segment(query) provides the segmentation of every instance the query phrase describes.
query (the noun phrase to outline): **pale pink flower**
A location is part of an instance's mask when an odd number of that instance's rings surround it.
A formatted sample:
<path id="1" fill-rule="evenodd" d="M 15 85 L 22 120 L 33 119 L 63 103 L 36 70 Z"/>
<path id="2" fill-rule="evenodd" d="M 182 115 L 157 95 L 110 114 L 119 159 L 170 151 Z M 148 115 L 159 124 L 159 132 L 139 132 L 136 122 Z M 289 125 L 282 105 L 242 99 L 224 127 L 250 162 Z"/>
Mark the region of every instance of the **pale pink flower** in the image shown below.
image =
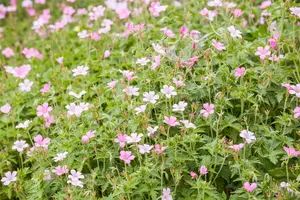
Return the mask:
<path id="1" fill-rule="evenodd" d="M 125 19 L 129 17 L 131 13 L 131 12 L 128 8 L 124 8 L 124 9 L 117 10 L 118 16 L 119 14 L 119 19 Z"/>
<path id="2" fill-rule="evenodd" d="M 48 128 L 49 128 L 52 123 L 54 123 L 54 116 L 52 115 L 47 115 L 49 116 L 44 116 L 45 123 L 45 127 Z"/>
<path id="3" fill-rule="evenodd" d="M 272 54 L 271 53 L 270 50 L 269 52 L 270 46 L 266 46 L 264 47 L 258 47 L 256 53 L 255 51 L 255 55 L 260 56 L 260 59 L 263 60 Z"/>
<path id="4" fill-rule="evenodd" d="M 119 80 L 114 80 L 116 81 L 109 82 L 107 85 L 107 87 L 112 89 L 117 85 L 118 81 Z"/>
<path id="5" fill-rule="evenodd" d="M 0 111 L 5 114 L 8 114 L 10 112 L 11 108 L 10 104 L 6 103 L 6 104 L 1 107 L 0 106 Z"/>
<path id="6" fill-rule="evenodd" d="M 166 98 L 171 98 L 172 96 L 176 96 L 177 94 L 177 92 L 176 92 L 174 87 L 172 86 L 165 85 L 164 85 L 162 90 L 161 88 L 161 92 L 165 95 L 166 95 Z"/>
<path id="7" fill-rule="evenodd" d="M 226 29 L 229 31 L 231 37 L 234 38 L 242 38 L 241 31 L 237 30 L 234 26 L 231 26 Z"/>
<path id="8" fill-rule="evenodd" d="M 243 12 L 243 11 L 239 9 L 236 9 L 233 11 L 232 12 L 235 17 L 239 17 L 242 16 Z"/>
<path id="9" fill-rule="evenodd" d="M 119 133 L 117 138 L 114 139 L 114 142 L 119 143 L 119 146 L 122 148 L 124 148 L 126 143 L 126 138 L 129 137 L 125 134 Z"/>
<path id="10" fill-rule="evenodd" d="M 133 133 L 131 133 L 131 135 L 126 137 L 126 142 L 129 144 L 133 143 L 137 143 L 141 141 L 141 139 L 143 136 L 143 134 Z"/>
<path id="11" fill-rule="evenodd" d="M 14 56 L 14 53 L 12 49 L 8 47 L 2 50 L 2 54 L 7 58 Z"/>
<path id="12" fill-rule="evenodd" d="M 300 117 L 300 107 L 296 107 L 294 110 L 294 114 L 295 112 L 294 117 L 296 119 Z"/>
<path id="13" fill-rule="evenodd" d="M 68 110 L 67 112 L 68 116 L 70 116 L 74 115 L 78 117 L 80 117 L 80 116 L 83 111 L 82 107 L 75 104 L 75 103 L 71 103 L 68 105 L 64 107 Z"/>
<path id="14" fill-rule="evenodd" d="M 242 130 L 240 134 L 239 133 L 240 137 L 241 137 L 245 139 L 246 143 L 248 143 L 248 144 L 256 140 L 256 138 L 253 132 L 245 130 Z"/>
<path id="15" fill-rule="evenodd" d="M 187 27 L 186 26 L 182 26 L 180 30 L 181 37 L 183 37 L 183 38 L 187 36 L 189 31 Z"/>
<path id="16" fill-rule="evenodd" d="M 16 178 L 17 172 L 15 171 L 11 172 L 9 171 L 5 173 L 5 177 L 2 177 L 1 182 L 4 182 L 2 183 L 6 186 L 10 184 L 12 182 L 18 181 L 17 180 L 17 176 Z"/>
<path id="17" fill-rule="evenodd" d="M 155 150 L 154 151 L 158 154 L 162 154 L 167 148 L 167 146 L 163 146 L 159 144 L 156 144 L 155 146 Z"/>
<path id="18" fill-rule="evenodd" d="M 42 103 L 44 104 L 38 106 L 37 109 L 37 116 L 41 116 L 45 117 L 49 115 L 49 111 L 50 112 L 52 111 L 52 107 L 47 105 L 49 104 L 45 102 L 46 103 Z"/>
<path id="19" fill-rule="evenodd" d="M 90 36 L 92 40 L 97 41 L 101 39 L 101 38 L 98 34 L 97 32 L 93 32 L 89 34 L 91 35 Z"/>
<path id="20" fill-rule="evenodd" d="M 130 164 L 131 161 L 134 160 L 135 156 L 133 156 L 131 151 L 121 151 L 120 154 L 120 159 L 124 161 L 126 165 L 127 164 Z"/>
<path id="21" fill-rule="evenodd" d="M 85 178 L 84 177 L 81 172 L 76 172 L 75 170 L 71 170 L 71 175 L 68 175 L 68 178 L 71 179 L 66 182 L 69 183 L 73 185 L 73 186 L 77 186 L 81 188 L 83 188 L 83 182 L 79 180 L 81 179 Z"/>
<path id="22" fill-rule="evenodd" d="M 104 17 L 104 13 L 106 9 L 104 6 L 100 5 L 96 7 L 93 7 L 91 12 L 88 13 L 90 14 L 88 14 L 91 21 L 97 20 L 98 19 L 102 17 L 103 15 Z"/>
<path id="23" fill-rule="evenodd" d="M 164 188 L 166 189 L 163 189 L 161 200 L 173 200 L 172 195 L 171 197 L 171 192 L 169 188 Z"/>
<path id="24" fill-rule="evenodd" d="M 162 6 L 160 2 L 152 2 L 151 4 L 151 8 L 150 6 L 149 9 L 150 13 L 152 13 L 152 15 L 156 17 L 160 15 L 160 11 L 161 12 L 165 11 L 168 6 Z"/>
<path id="25" fill-rule="evenodd" d="M 300 7 L 291 7 L 290 10 L 292 15 L 296 15 L 296 16 L 300 17 Z"/>
<path id="26" fill-rule="evenodd" d="M 203 8 L 200 12 L 201 15 L 203 16 L 207 16 L 209 11 L 207 8 Z"/>
<path id="27" fill-rule="evenodd" d="M 36 148 L 41 147 L 45 149 L 48 149 L 48 146 L 51 140 L 50 138 L 44 138 L 40 135 L 38 135 L 34 137 L 35 145 Z"/>
<path id="28" fill-rule="evenodd" d="M 31 66 L 29 65 L 23 65 L 19 67 L 15 67 L 13 70 L 13 72 L 12 72 L 14 77 L 16 77 L 24 79 L 26 76 L 31 70 Z"/>
<path id="29" fill-rule="evenodd" d="M 255 190 L 257 186 L 257 184 L 255 183 L 250 184 L 249 182 L 245 182 L 243 185 L 243 187 L 246 191 L 251 192 Z"/>
<path id="30" fill-rule="evenodd" d="M 142 105 L 138 107 L 137 106 L 134 110 L 136 111 L 136 114 L 144 113 L 146 109 L 146 105 Z"/>
<path id="31" fill-rule="evenodd" d="M 60 57 L 55 60 L 60 64 L 64 63 L 63 62 L 64 57 Z"/>
<path id="32" fill-rule="evenodd" d="M 57 174 L 59 176 L 64 175 L 62 174 L 68 173 L 69 170 L 67 166 L 65 165 L 63 166 L 58 166 L 53 170 L 52 171 L 52 172 Z"/>
<path id="33" fill-rule="evenodd" d="M 169 29 L 165 27 L 166 28 L 162 28 L 161 30 L 167 37 L 174 38 L 175 36 L 176 35 L 172 32 L 173 31 Z"/>
<path id="34" fill-rule="evenodd" d="M 170 126 L 173 126 L 171 127 L 176 126 L 181 124 L 175 120 L 177 120 L 177 118 L 173 116 L 168 117 L 166 116 L 164 116 L 164 117 L 164 121 L 162 122 L 164 122 Z"/>
<path id="35" fill-rule="evenodd" d="M 111 52 L 108 50 L 107 49 L 104 53 L 104 58 L 108 58 L 110 56 Z"/>
<path id="36" fill-rule="evenodd" d="M 78 16 L 82 15 L 86 15 L 87 13 L 87 9 L 85 8 L 79 8 L 77 11 L 77 15 L 80 15 Z"/>
<path id="37" fill-rule="evenodd" d="M 172 78 L 173 82 L 176 86 L 177 87 L 185 86 L 184 82 L 179 79 L 173 78 L 173 80 Z"/>
<path id="38" fill-rule="evenodd" d="M 205 108 L 201 110 L 200 113 L 201 114 L 206 118 L 210 115 L 214 113 L 214 104 L 205 103 L 204 105 L 203 103 L 203 108 Z"/>
<path id="39" fill-rule="evenodd" d="M 27 49 L 29 48 L 24 48 L 22 52 L 22 53 L 25 57 L 29 59 L 30 58 L 37 58 L 41 60 L 43 59 L 43 55 L 36 49 L 32 48 Z"/>
<path id="40" fill-rule="evenodd" d="M 212 44 L 216 50 L 223 51 L 221 50 L 226 50 L 226 47 L 224 47 L 224 44 L 215 40 L 213 40 Z"/>
<path id="41" fill-rule="evenodd" d="M 244 76 L 245 72 L 246 71 L 244 67 L 239 68 L 239 67 L 235 69 L 234 75 L 237 77 L 239 77 Z"/>
<path id="42" fill-rule="evenodd" d="M 124 88 L 123 91 L 124 92 L 129 96 L 138 96 L 139 94 L 138 89 L 139 91 L 139 88 L 130 86 L 126 86 L 125 90 Z"/>
<path id="43" fill-rule="evenodd" d="M 153 104 L 155 104 L 159 98 L 159 96 L 155 94 L 155 92 L 153 91 L 149 91 L 151 92 L 146 92 L 142 95 L 144 96 L 143 101 L 145 102 L 149 102 Z"/>
<path id="44" fill-rule="evenodd" d="M 87 143 L 88 141 L 94 137 L 95 137 L 95 135 L 96 131 L 90 131 L 85 134 L 87 135 L 82 136 L 82 141 L 83 143 Z"/>
<path id="45" fill-rule="evenodd" d="M 288 83 L 282 83 L 281 85 L 287 89 L 288 92 L 291 88 L 291 85 Z"/>
<path id="46" fill-rule="evenodd" d="M 291 89 L 289 91 L 290 94 L 295 94 L 296 96 L 296 97 L 300 98 L 300 84 L 295 85 L 297 86 L 291 85 Z"/>
<path id="47" fill-rule="evenodd" d="M 38 4 L 45 4 L 46 2 L 46 0 L 35 0 L 35 3 Z"/>
<path id="48" fill-rule="evenodd" d="M 232 149 L 236 152 L 237 152 L 244 147 L 244 144 L 243 143 L 239 143 L 241 144 L 234 145 L 227 147 Z"/>
<path id="49" fill-rule="evenodd" d="M 199 170 L 201 175 L 206 175 L 208 172 L 208 170 L 206 166 L 201 166 Z"/>
<path id="50" fill-rule="evenodd" d="M 286 152 L 287 153 L 289 157 L 296 157 L 300 155 L 300 151 L 296 151 L 295 148 L 290 148 L 285 146 L 283 147 Z"/>
<path id="51" fill-rule="evenodd" d="M 50 89 L 51 85 L 50 81 L 49 83 L 44 84 L 43 88 L 40 89 L 40 91 L 43 95 L 43 93 L 47 93 Z"/>
<path id="52" fill-rule="evenodd" d="M 141 154 L 150 153 L 150 150 L 154 147 L 151 145 L 146 144 L 142 145 L 138 145 L 139 151 Z"/>
<path id="53" fill-rule="evenodd" d="M 192 170 L 190 173 L 190 175 L 192 179 L 196 179 L 198 177 L 197 173 L 193 172 Z"/>
<path id="54" fill-rule="evenodd" d="M 154 63 L 153 61 L 151 69 L 153 70 L 157 68 L 161 63 L 160 64 L 161 60 L 160 62 L 161 58 L 159 54 L 158 56 L 154 56 Z"/>
<path id="55" fill-rule="evenodd" d="M 262 9 L 264 9 L 268 7 L 272 4 L 272 1 L 270 0 L 265 0 L 267 1 L 263 1 L 260 5 L 259 8 Z"/>

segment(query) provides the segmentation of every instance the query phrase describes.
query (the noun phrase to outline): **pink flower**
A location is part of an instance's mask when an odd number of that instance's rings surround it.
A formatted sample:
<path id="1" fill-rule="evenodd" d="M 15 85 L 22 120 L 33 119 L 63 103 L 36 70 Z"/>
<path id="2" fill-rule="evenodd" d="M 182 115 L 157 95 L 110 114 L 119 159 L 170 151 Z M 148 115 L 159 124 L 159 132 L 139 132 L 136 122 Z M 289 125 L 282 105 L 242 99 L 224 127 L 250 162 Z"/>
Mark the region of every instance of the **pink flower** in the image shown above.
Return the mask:
<path id="1" fill-rule="evenodd" d="M 8 47 L 2 50 L 2 54 L 7 58 L 14 56 L 14 53 L 12 49 Z"/>
<path id="2" fill-rule="evenodd" d="M 202 175 L 206 175 L 208 172 L 208 170 L 206 166 L 201 166 L 199 171 L 200 171 L 201 176 Z"/>
<path id="3" fill-rule="evenodd" d="M 244 147 L 244 144 L 243 143 L 239 143 L 241 144 L 234 145 L 227 147 L 232 149 L 236 152 L 237 152 Z"/>
<path id="4" fill-rule="evenodd" d="M 43 59 L 43 55 L 36 49 L 32 48 L 27 49 L 29 48 L 24 48 L 22 52 L 22 53 L 25 57 L 29 59 L 30 58 L 37 58 L 41 60 Z"/>
<path id="5" fill-rule="evenodd" d="M 60 64 L 64 63 L 63 62 L 63 57 L 60 57 L 55 60 Z"/>
<path id="6" fill-rule="evenodd" d="M 35 145 L 35 147 L 41 147 L 45 149 L 48 149 L 48 144 L 50 143 L 51 139 L 49 138 L 44 138 L 40 135 L 38 135 L 34 137 Z"/>
<path id="7" fill-rule="evenodd" d="M 256 189 L 257 185 L 258 184 L 254 183 L 250 184 L 249 182 L 245 182 L 243 186 L 243 187 L 246 191 L 251 192 Z"/>
<path id="8" fill-rule="evenodd" d="M 291 89 L 291 85 L 288 83 L 282 83 L 281 85 L 287 89 L 289 91 Z"/>
<path id="9" fill-rule="evenodd" d="M 87 135 L 82 136 L 82 141 L 83 143 L 87 143 L 88 141 L 94 137 L 95 137 L 95 135 L 96 131 L 90 131 L 85 134 Z"/>
<path id="10" fill-rule="evenodd" d="M 203 108 L 205 108 L 201 110 L 200 113 L 201 114 L 206 118 L 210 115 L 214 113 L 214 104 L 205 103 L 204 105 L 203 103 Z"/>
<path id="11" fill-rule="evenodd" d="M 104 53 L 104 58 L 108 58 L 110 55 L 111 54 L 109 50 L 106 50 Z"/>
<path id="12" fill-rule="evenodd" d="M 31 70 L 31 66 L 29 65 L 23 65 L 19 67 L 15 67 L 13 72 L 13 76 L 15 77 L 22 78 L 22 79 L 26 77 L 26 76 Z"/>
<path id="13" fill-rule="evenodd" d="M 171 196 L 171 192 L 169 188 L 164 188 L 166 189 L 163 189 L 161 200 L 173 200 L 173 197 Z"/>
<path id="14" fill-rule="evenodd" d="M 158 154 L 162 154 L 167 148 L 167 146 L 163 146 L 159 144 L 156 144 L 155 147 L 154 152 L 156 152 Z"/>
<path id="15" fill-rule="evenodd" d="M 92 32 L 90 35 L 91 39 L 95 41 L 97 41 L 101 39 L 101 38 L 98 34 L 97 32 Z"/>
<path id="16" fill-rule="evenodd" d="M 294 110 L 294 114 L 295 112 L 294 117 L 296 119 L 300 117 L 300 107 L 296 107 Z"/>
<path id="17" fill-rule="evenodd" d="M 177 87 L 185 86 L 186 85 L 182 82 L 184 81 L 178 80 L 175 78 L 171 79 L 173 80 L 173 82 L 176 86 Z"/>
<path id="18" fill-rule="evenodd" d="M 263 1 L 259 7 L 260 9 L 264 9 L 268 7 L 272 4 L 272 1 L 270 0 L 266 0 L 268 1 Z"/>
<path id="19" fill-rule="evenodd" d="M 43 103 L 43 104 L 38 106 L 37 109 L 37 116 L 41 116 L 45 117 L 48 116 L 50 111 L 52 111 L 52 107 L 47 105 L 49 104 L 47 103 Z"/>
<path id="20" fill-rule="evenodd" d="M 86 8 L 79 8 L 77 11 L 77 15 L 80 15 L 78 16 L 83 15 L 87 14 L 87 12 Z"/>
<path id="21" fill-rule="evenodd" d="M 45 124 L 46 128 L 49 128 L 52 123 L 54 123 L 54 116 L 52 115 L 46 115 L 48 116 L 44 116 Z"/>
<path id="22" fill-rule="evenodd" d="M 183 37 L 183 38 L 187 36 L 189 30 L 188 29 L 186 26 L 182 26 L 180 30 L 181 37 Z"/>
<path id="23" fill-rule="evenodd" d="M 129 17 L 131 13 L 131 11 L 127 8 L 123 9 L 121 9 L 117 11 L 118 14 L 120 19 L 125 19 Z"/>
<path id="24" fill-rule="evenodd" d="M 129 137 L 125 134 L 119 133 L 117 138 L 114 139 L 114 142 L 119 143 L 120 147 L 120 148 L 124 148 L 126 143 L 126 138 Z"/>
<path id="25" fill-rule="evenodd" d="M 113 81 L 107 84 L 107 87 L 112 89 L 117 85 L 118 81 L 119 80 L 114 80 L 116 81 Z"/>
<path id="26" fill-rule="evenodd" d="M 177 118 L 173 116 L 171 116 L 169 118 L 166 116 L 164 116 L 164 121 L 162 122 L 164 122 L 170 126 L 173 126 L 171 127 L 176 126 L 181 124 L 175 120 L 177 120 Z"/>
<path id="27" fill-rule="evenodd" d="M 239 9 L 235 9 L 235 10 L 231 12 L 233 13 L 235 17 L 240 17 L 243 13 L 243 11 Z"/>
<path id="28" fill-rule="evenodd" d="M 10 112 L 11 108 L 10 104 L 6 103 L 6 104 L 1 107 L 0 106 L 0 111 L 5 114 L 8 114 Z"/>
<path id="29" fill-rule="evenodd" d="M 64 175 L 62 174 L 68 173 L 69 170 L 67 166 L 65 165 L 63 166 L 58 166 L 53 170 L 51 171 L 57 174 L 59 176 Z"/>
<path id="30" fill-rule="evenodd" d="M 223 51 L 221 50 L 226 50 L 226 47 L 224 47 L 224 44 L 215 40 L 213 40 L 212 44 L 216 50 Z"/>
<path id="31" fill-rule="evenodd" d="M 295 85 L 297 86 L 291 85 L 291 89 L 289 91 L 290 94 L 295 94 L 296 96 L 296 97 L 300 98 L 300 84 Z"/>
<path id="32" fill-rule="evenodd" d="M 40 91 L 43 95 L 43 93 L 47 93 L 50 89 L 51 83 L 49 83 L 51 82 L 44 84 L 43 88 L 40 89 Z"/>
<path id="33" fill-rule="evenodd" d="M 154 56 L 154 63 L 153 61 L 151 69 L 153 70 L 157 68 L 160 64 L 160 58 L 161 60 L 160 55 L 157 56 Z"/>
<path id="34" fill-rule="evenodd" d="M 289 157 L 296 157 L 300 155 L 300 151 L 297 151 L 293 148 L 289 148 L 285 146 L 283 147 L 286 152 L 287 153 Z"/>
<path id="35" fill-rule="evenodd" d="M 245 72 L 245 68 L 243 67 L 239 68 L 239 67 L 235 69 L 235 71 L 234 75 L 237 77 L 239 77 L 244 76 Z"/>
<path id="36" fill-rule="evenodd" d="M 197 173 L 193 172 L 192 170 L 190 173 L 190 175 L 192 179 L 196 179 L 198 177 Z"/>
<path id="37" fill-rule="evenodd" d="M 163 31 L 163 32 L 167 37 L 174 38 L 175 36 L 176 35 L 172 32 L 173 31 L 169 29 L 165 27 L 166 28 L 162 28 L 161 31 Z"/>
<path id="38" fill-rule="evenodd" d="M 38 4 L 45 4 L 46 2 L 46 0 L 35 0 L 35 3 Z"/>
<path id="39" fill-rule="evenodd" d="M 133 156 L 131 151 L 121 151 L 120 154 L 120 159 L 124 161 L 126 164 L 130 164 L 131 160 L 134 160 L 135 156 Z"/>
<path id="40" fill-rule="evenodd" d="M 263 60 L 267 57 L 271 55 L 271 54 L 270 50 L 269 52 L 270 46 L 267 46 L 263 47 L 258 47 L 256 53 L 255 51 L 255 55 L 260 56 L 260 59 Z"/>
<path id="41" fill-rule="evenodd" d="M 160 11 L 161 12 L 165 11 L 168 6 L 161 6 L 160 2 L 152 2 L 151 4 L 151 8 L 150 6 L 149 10 L 152 14 L 152 15 L 156 17 L 160 15 Z"/>
<path id="42" fill-rule="evenodd" d="M 203 16 L 207 16 L 209 11 L 207 8 L 203 8 L 200 12 L 201 15 Z"/>

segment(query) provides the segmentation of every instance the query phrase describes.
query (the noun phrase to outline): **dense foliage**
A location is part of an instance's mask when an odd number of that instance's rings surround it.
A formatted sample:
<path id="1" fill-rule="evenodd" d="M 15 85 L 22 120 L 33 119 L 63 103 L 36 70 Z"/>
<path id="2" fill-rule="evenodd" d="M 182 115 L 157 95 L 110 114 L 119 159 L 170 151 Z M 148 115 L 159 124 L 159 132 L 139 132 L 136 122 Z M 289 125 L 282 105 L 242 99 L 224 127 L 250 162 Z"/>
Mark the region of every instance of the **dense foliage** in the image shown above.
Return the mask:
<path id="1" fill-rule="evenodd" d="M 65 199 L 141 200 L 146 199 L 176 200 L 213 199 L 300 199 L 300 128 L 299 124 L 300 114 L 300 60 L 299 47 L 300 3 L 292 0 L 263 1 L 259 0 L 235 0 L 231 2 L 219 0 L 197 0 L 173 1 L 130 0 L 126 1 L 106 0 L 52 0 L 11 0 L 0 3 L 0 151 L 0 199 L 24 199 L 28 200 Z"/>

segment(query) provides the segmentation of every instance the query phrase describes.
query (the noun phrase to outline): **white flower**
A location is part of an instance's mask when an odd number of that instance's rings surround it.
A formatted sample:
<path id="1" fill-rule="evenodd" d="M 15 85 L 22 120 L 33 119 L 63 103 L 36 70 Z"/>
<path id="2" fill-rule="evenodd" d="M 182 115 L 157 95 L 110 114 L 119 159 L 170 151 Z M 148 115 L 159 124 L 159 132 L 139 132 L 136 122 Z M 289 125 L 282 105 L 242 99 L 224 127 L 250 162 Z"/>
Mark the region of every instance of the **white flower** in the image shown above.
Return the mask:
<path id="1" fill-rule="evenodd" d="M 6 103 L 6 104 L 1 107 L 0 106 L 0 111 L 3 113 L 8 114 L 10 112 L 11 108 L 10 104 Z"/>
<path id="2" fill-rule="evenodd" d="M 32 8 L 33 4 L 34 3 L 30 0 L 23 0 L 21 5 L 22 5 L 23 8 Z"/>
<path id="3" fill-rule="evenodd" d="M 74 78 L 75 77 L 79 75 L 83 75 L 84 76 L 88 74 L 89 67 L 87 66 L 78 66 L 78 67 L 72 70 Z"/>
<path id="4" fill-rule="evenodd" d="M 9 171 L 5 173 L 5 177 L 2 177 L 1 182 L 4 182 L 2 183 L 6 186 L 10 184 L 10 183 L 15 181 L 18 179 L 16 178 L 17 172 L 15 171 L 11 172 Z"/>
<path id="5" fill-rule="evenodd" d="M 167 98 L 171 98 L 171 96 L 176 96 L 177 94 L 176 90 L 175 92 L 174 90 L 176 89 L 172 86 L 169 86 L 165 85 L 164 85 L 162 90 L 161 88 L 161 92 L 166 95 Z"/>
<path id="6" fill-rule="evenodd" d="M 124 90 L 123 88 L 123 92 L 124 92 L 129 96 L 138 96 L 139 94 L 138 89 L 139 91 L 139 88 L 130 86 L 127 86 Z"/>
<path id="7" fill-rule="evenodd" d="M 30 146 L 25 142 L 27 141 L 21 140 L 20 141 L 18 140 L 16 141 L 15 141 L 13 146 L 12 147 L 13 150 L 17 150 L 19 152 L 23 152 L 24 148 L 26 148 Z"/>
<path id="8" fill-rule="evenodd" d="M 291 7 L 290 10 L 292 15 L 296 15 L 296 16 L 300 17 L 300 7 Z"/>
<path id="9" fill-rule="evenodd" d="M 155 126 L 153 129 L 151 126 L 148 126 L 147 129 L 148 133 L 147 134 L 148 136 L 152 135 L 157 131 L 158 127 L 159 126 Z"/>
<path id="10" fill-rule="evenodd" d="M 22 123 L 20 123 L 15 127 L 18 129 L 23 128 L 27 128 L 32 121 L 31 120 L 27 120 Z"/>
<path id="11" fill-rule="evenodd" d="M 128 136 L 126 137 L 126 141 L 128 144 L 132 143 L 136 143 L 140 142 L 142 137 L 143 137 L 143 134 L 132 133 L 131 136 Z"/>
<path id="12" fill-rule="evenodd" d="M 141 58 L 136 61 L 136 64 L 139 64 L 143 66 L 147 65 L 148 61 L 149 62 L 151 61 L 145 57 Z"/>
<path id="13" fill-rule="evenodd" d="M 74 170 L 72 170 L 70 171 L 71 175 L 68 175 L 68 178 L 73 179 L 83 179 L 84 178 L 84 174 L 83 176 L 81 172 L 77 172 Z"/>
<path id="14" fill-rule="evenodd" d="M 23 91 L 27 92 L 31 91 L 31 87 L 33 84 L 33 82 L 27 79 L 25 79 L 23 83 L 19 83 L 19 87 L 20 91 Z"/>
<path id="15" fill-rule="evenodd" d="M 56 162 L 61 161 L 65 159 L 68 153 L 69 152 L 65 152 L 61 153 L 58 153 L 56 157 L 55 156 L 53 160 Z"/>
<path id="16" fill-rule="evenodd" d="M 81 117 L 80 116 L 83 111 L 82 107 L 81 106 L 77 106 L 75 103 L 71 103 L 64 108 L 68 109 L 67 114 L 69 116 L 76 115 L 77 117 Z"/>
<path id="17" fill-rule="evenodd" d="M 149 102 L 153 104 L 155 104 L 159 98 L 159 96 L 154 94 L 156 93 L 152 91 L 149 92 L 146 92 L 142 95 L 144 96 L 143 101 L 145 102 Z"/>
<path id="18" fill-rule="evenodd" d="M 90 105 L 91 104 L 83 102 L 78 105 L 81 107 L 83 111 L 87 111 L 89 109 Z"/>
<path id="19" fill-rule="evenodd" d="M 187 106 L 187 103 L 183 101 L 181 101 L 177 104 L 175 104 L 171 107 L 173 107 L 173 111 L 175 112 L 180 111 L 184 111 L 186 106 Z"/>
<path id="20" fill-rule="evenodd" d="M 134 109 L 136 111 L 136 115 L 137 114 L 145 112 L 146 108 L 146 105 L 141 105 L 141 106 Z"/>
<path id="21" fill-rule="evenodd" d="M 78 94 L 77 94 L 74 92 L 70 91 L 69 94 L 70 95 L 76 97 L 77 99 L 81 98 L 85 93 L 86 95 L 86 91 L 82 91 Z"/>
<path id="22" fill-rule="evenodd" d="M 286 188 L 290 186 L 290 184 L 285 182 L 281 182 L 280 185 L 282 188 Z"/>
<path id="23" fill-rule="evenodd" d="M 69 183 L 73 185 L 73 186 L 77 186 L 83 188 L 83 182 L 78 179 L 71 179 L 66 182 Z"/>
<path id="24" fill-rule="evenodd" d="M 234 38 L 242 38 L 241 33 L 241 31 L 237 30 L 236 30 L 234 26 L 231 26 L 226 29 L 229 31 L 231 37 Z"/>
<path id="25" fill-rule="evenodd" d="M 163 47 L 158 44 L 156 44 L 152 43 L 152 45 L 155 51 L 160 54 L 163 55 L 167 54 L 166 53 Z"/>
<path id="26" fill-rule="evenodd" d="M 150 150 L 154 147 L 151 145 L 146 144 L 142 145 L 138 145 L 139 151 L 141 154 L 150 153 Z"/>
<path id="27" fill-rule="evenodd" d="M 241 131 L 240 136 L 241 137 L 245 139 L 248 144 L 256 140 L 256 136 L 255 138 L 254 133 L 246 130 L 242 130 L 244 131 Z"/>
<path id="28" fill-rule="evenodd" d="M 211 0 L 213 1 L 208 1 L 207 5 L 211 7 L 222 7 L 223 6 L 222 1 L 223 0 Z"/>
<path id="29" fill-rule="evenodd" d="M 52 178 L 49 170 L 44 170 L 43 179 L 44 180 L 52 180 Z"/>
<path id="30" fill-rule="evenodd" d="M 77 34 L 79 38 L 83 39 L 89 37 L 89 35 L 87 31 L 85 30 L 82 31 Z"/>
<path id="31" fill-rule="evenodd" d="M 182 122 L 186 128 L 191 128 L 196 129 L 196 126 L 188 120 L 180 120 L 181 124 Z"/>

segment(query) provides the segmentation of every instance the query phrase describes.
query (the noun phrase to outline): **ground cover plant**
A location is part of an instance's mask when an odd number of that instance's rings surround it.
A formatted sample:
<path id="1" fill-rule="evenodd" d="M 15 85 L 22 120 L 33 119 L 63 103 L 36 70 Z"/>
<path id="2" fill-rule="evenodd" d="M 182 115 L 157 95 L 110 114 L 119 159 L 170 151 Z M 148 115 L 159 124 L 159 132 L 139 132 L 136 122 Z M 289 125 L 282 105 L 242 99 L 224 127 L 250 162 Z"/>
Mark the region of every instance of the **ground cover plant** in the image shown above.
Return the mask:
<path id="1" fill-rule="evenodd" d="M 126 1 L 108 0 L 47 0 L 1 0 L 0 5 L 0 157 L 0 199 L 44 199 L 129 200 L 158 199 L 162 200 L 231 199 L 235 200 L 252 199 L 300 199 L 300 142 L 300 104 L 300 59 L 299 48 L 300 2 L 289 0 L 264 1 L 258 0 L 196 0 L 174 1 L 130 0 Z"/>

